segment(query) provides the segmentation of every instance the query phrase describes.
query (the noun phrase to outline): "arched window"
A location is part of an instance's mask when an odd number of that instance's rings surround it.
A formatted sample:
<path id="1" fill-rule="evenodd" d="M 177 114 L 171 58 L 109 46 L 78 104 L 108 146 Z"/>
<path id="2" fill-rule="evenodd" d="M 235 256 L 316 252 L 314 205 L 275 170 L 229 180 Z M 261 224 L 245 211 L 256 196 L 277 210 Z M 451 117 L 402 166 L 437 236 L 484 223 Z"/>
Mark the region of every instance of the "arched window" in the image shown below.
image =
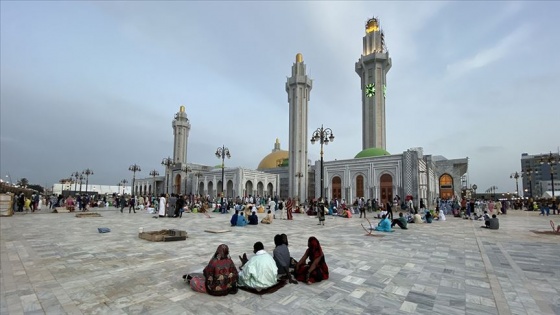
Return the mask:
<path id="1" fill-rule="evenodd" d="M 364 178 L 362 175 L 358 175 L 356 178 L 356 197 L 364 197 Z"/>

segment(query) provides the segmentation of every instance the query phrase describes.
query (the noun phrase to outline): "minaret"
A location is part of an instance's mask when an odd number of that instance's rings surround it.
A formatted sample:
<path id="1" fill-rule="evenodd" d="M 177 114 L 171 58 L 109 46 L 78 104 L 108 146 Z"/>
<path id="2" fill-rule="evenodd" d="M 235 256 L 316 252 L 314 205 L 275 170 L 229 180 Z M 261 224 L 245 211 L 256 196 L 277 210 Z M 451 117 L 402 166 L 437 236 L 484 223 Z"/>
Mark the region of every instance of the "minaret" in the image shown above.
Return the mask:
<path id="1" fill-rule="evenodd" d="M 296 60 L 292 67 L 292 76 L 287 79 L 286 86 L 286 91 L 288 95 L 289 109 L 289 197 L 296 198 L 303 203 L 307 198 L 308 168 L 307 154 L 308 136 L 308 107 L 309 95 L 312 88 L 312 81 L 306 74 L 306 67 L 304 63 L 302 53 L 296 54 Z"/>
<path id="2" fill-rule="evenodd" d="M 378 18 L 372 18 L 367 21 L 365 29 L 366 34 L 363 38 L 363 51 L 360 59 L 355 65 L 355 70 L 361 78 L 362 100 L 362 150 L 375 147 L 378 148 L 386 149 L 386 130 L 385 107 L 386 85 L 386 75 L 391 67 L 391 60 L 385 45 L 383 32 L 379 25 Z"/>
<path id="3" fill-rule="evenodd" d="M 174 136 L 173 159 L 173 163 L 186 165 L 187 161 L 187 148 L 189 132 L 191 127 L 190 123 L 185 112 L 185 106 L 180 106 L 180 109 L 178 113 L 176 113 L 172 124 Z"/>

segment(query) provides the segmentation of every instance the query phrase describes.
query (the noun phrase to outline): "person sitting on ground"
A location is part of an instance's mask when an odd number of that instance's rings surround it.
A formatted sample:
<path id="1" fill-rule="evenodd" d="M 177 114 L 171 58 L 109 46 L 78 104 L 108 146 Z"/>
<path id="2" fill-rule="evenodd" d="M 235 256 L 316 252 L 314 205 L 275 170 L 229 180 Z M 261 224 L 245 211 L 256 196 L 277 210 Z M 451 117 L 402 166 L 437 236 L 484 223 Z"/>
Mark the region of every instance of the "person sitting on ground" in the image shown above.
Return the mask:
<path id="1" fill-rule="evenodd" d="M 258 217 L 255 210 L 252 210 L 252 214 L 249 216 L 249 220 L 248 224 L 251 225 L 258 225 Z"/>
<path id="2" fill-rule="evenodd" d="M 387 217 L 387 215 L 383 215 L 382 218 L 382 219 L 378 224 L 378 225 L 374 230 L 382 232 L 393 232 L 393 230 L 391 228 L 391 222 Z"/>
<path id="3" fill-rule="evenodd" d="M 378 215 L 378 218 L 382 218 L 384 216 L 382 215 L 387 215 L 388 212 L 384 209 L 382 209 Z"/>
<path id="4" fill-rule="evenodd" d="M 413 222 L 410 223 L 417 223 L 415 224 L 423 223 L 422 217 L 421 216 L 418 212 L 416 209 L 413 217 Z"/>
<path id="5" fill-rule="evenodd" d="M 236 226 L 238 226 L 242 227 L 247 225 L 247 221 L 243 213 L 239 214 L 238 213 L 237 219 Z"/>
<path id="6" fill-rule="evenodd" d="M 221 243 L 218 247 L 215 253 L 210 261 L 203 271 L 203 274 L 196 274 L 184 275 L 183 278 L 189 283 L 192 290 L 203 293 L 207 293 L 216 296 L 223 296 L 232 293 L 236 293 L 238 277 L 238 272 L 235 265 L 229 255 L 229 249 L 227 245 Z"/>
<path id="7" fill-rule="evenodd" d="M 347 218 L 352 218 L 352 213 L 348 208 L 344 208 L 343 212 L 342 217 Z"/>
<path id="8" fill-rule="evenodd" d="M 441 209 L 439 209 L 438 218 L 439 221 L 446 221 L 446 219 L 444 211 Z"/>
<path id="9" fill-rule="evenodd" d="M 433 217 L 430 211 L 427 211 L 425 215 L 425 222 L 428 223 L 432 223 L 433 219 Z"/>
<path id="10" fill-rule="evenodd" d="M 318 282 L 329 279 L 329 274 L 328 267 L 325 260 L 323 252 L 318 239 L 312 236 L 308 240 L 308 248 L 295 267 L 294 273 L 297 280 L 303 281 L 307 284 Z M 310 262 L 306 262 L 308 258 Z"/>
<path id="11" fill-rule="evenodd" d="M 487 223 L 491 218 L 489 214 L 488 215 L 488 211 L 484 211 L 484 215 L 483 213 L 482 219 L 485 221 L 485 225 L 489 225 Z"/>
<path id="12" fill-rule="evenodd" d="M 288 280 L 292 283 L 297 284 L 297 281 L 293 280 L 289 271 L 291 260 L 290 253 L 287 244 L 285 244 L 283 236 L 278 233 L 274 238 L 275 248 L 273 252 L 273 258 L 276 263 L 278 270 L 278 276 L 282 279 Z M 287 241 L 287 235 L 286 238 Z"/>
<path id="13" fill-rule="evenodd" d="M 393 220 L 391 226 L 391 228 L 397 225 L 402 229 L 407 229 L 407 221 L 402 212 L 399 212 L 399 216 L 398 218 Z"/>
<path id="14" fill-rule="evenodd" d="M 239 216 L 239 212 L 237 209 L 234 214 L 232 216 L 230 220 L 231 226 L 236 226 L 237 224 L 237 223 Z"/>
<path id="15" fill-rule="evenodd" d="M 245 252 L 241 258 L 242 266 L 238 269 L 240 269 L 238 282 L 240 286 L 256 289 L 265 289 L 277 284 L 278 269 L 275 261 L 272 256 L 265 251 L 262 242 L 256 242 L 254 245 L 254 251 L 255 255 L 248 260 Z"/>
<path id="16" fill-rule="evenodd" d="M 264 217 L 262 221 L 261 219 L 261 223 L 266 224 L 271 224 L 273 220 L 273 215 L 271 211 L 272 210 L 268 210 L 268 212 L 265 218 Z"/>
<path id="17" fill-rule="evenodd" d="M 499 220 L 496 215 L 497 214 L 493 214 L 491 218 L 489 220 L 485 221 L 485 226 L 481 226 L 482 228 L 495 229 L 495 230 L 499 229 Z"/>

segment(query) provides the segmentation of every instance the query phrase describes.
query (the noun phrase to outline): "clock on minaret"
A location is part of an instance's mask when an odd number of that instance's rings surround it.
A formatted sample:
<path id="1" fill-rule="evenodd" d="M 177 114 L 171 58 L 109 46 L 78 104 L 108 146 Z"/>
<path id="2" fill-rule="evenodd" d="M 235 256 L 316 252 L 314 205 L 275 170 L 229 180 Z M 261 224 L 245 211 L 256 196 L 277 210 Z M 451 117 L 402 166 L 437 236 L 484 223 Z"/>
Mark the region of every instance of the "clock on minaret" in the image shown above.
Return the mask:
<path id="1" fill-rule="evenodd" d="M 375 85 L 373 83 L 369 83 L 371 84 L 366 85 L 366 89 L 365 93 L 366 97 L 372 98 L 375 94 Z"/>

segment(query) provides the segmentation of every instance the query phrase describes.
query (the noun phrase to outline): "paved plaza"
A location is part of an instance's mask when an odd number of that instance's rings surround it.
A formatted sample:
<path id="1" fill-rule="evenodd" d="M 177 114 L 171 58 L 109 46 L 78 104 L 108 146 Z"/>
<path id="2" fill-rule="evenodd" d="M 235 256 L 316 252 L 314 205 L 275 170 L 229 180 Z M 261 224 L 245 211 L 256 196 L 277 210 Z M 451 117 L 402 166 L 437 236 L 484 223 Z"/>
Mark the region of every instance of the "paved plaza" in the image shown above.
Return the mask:
<path id="1" fill-rule="evenodd" d="M 96 210 L 103 217 L 91 218 L 77 218 L 74 213 L 51 214 L 46 210 L 32 214 L 21 214 L 1 218 L 1 261 L 0 314 L 305 314 L 560 314 L 560 236 L 536 234 L 529 230 L 550 230 L 549 218 L 560 222 L 560 216 L 543 217 L 531 212 L 512 211 L 506 216 L 500 216 L 501 230 L 480 229 L 481 222 L 448 217 L 448 221 L 429 224 L 411 224 L 409 230 L 397 229 L 380 237 L 367 237 L 360 224 L 366 222 L 356 217 L 349 219 L 327 217 L 326 226 L 317 226 L 317 219 L 296 213 L 293 221 L 274 220 L 274 224 L 229 228 L 230 215 L 213 214 L 208 218 L 201 214 L 185 214 L 182 219 L 166 218 L 155 219 L 147 213 L 123 214 L 113 208 Z M 330 272 L 330 279 L 313 285 L 289 284 L 274 293 L 261 296 L 242 291 L 235 295 L 216 297 L 194 292 L 180 279 L 183 274 L 202 270 L 220 243 L 227 243 L 235 263 L 240 264 L 238 256 L 244 252 L 251 253 L 254 241 L 263 241 L 268 252 L 272 253 L 274 234 L 288 233 L 292 257 L 299 259 L 305 250 L 308 237 L 315 236 L 320 240 Z M 182 229 L 188 232 L 188 240 L 175 242 L 151 242 L 137 238 L 140 226 L 145 230 Z M 206 233 L 205 229 L 232 229 L 229 233 L 218 234 Z M 97 227 L 109 227 L 111 233 L 98 234 Z"/>

